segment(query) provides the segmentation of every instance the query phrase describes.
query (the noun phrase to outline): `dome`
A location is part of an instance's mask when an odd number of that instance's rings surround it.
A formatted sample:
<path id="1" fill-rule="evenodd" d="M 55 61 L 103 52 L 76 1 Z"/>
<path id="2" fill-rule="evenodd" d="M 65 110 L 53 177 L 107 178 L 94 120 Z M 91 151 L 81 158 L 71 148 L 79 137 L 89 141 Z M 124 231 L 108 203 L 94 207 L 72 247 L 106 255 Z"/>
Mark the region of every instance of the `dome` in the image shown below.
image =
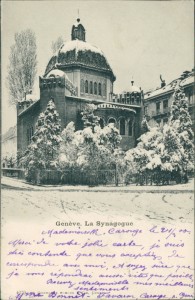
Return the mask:
<path id="1" fill-rule="evenodd" d="M 132 84 L 134 84 L 134 81 L 131 81 L 132 86 L 131 84 L 130 88 L 127 88 L 126 91 L 125 89 L 123 93 L 131 93 L 129 94 L 134 93 L 141 93 L 141 89 L 138 87 Z"/>
<path id="2" fill-rule="evenodd" d="M 50 71 L 46 76 L 46 78 L 55 77 L 60 77 L 65 76 L 66 79 L 69 79 L 67 75 L 66 76 L 65 72 L 62 71 L 57 69 L 54 69 Z"/>
<path id="3" fill-rule="evenodd" d="M 130 93 L 141 93 L 141 91 L 139 87 L 135 86 L 131 86 L 128 91 Z"/>
<path id="4" fill-rule="evenodd" d="M 80 67 L 87 68 L 93 70 L 102 71 L 110 75 L 113 81 L 116 79 L 111 68 L 103 52 L 97 47 L 90 44 L 85 41 L 85 31 L 84 27 L 80 23 L 80 19 L 77 19 L 78 24 L 73 25 L 72 30 L 71 37 L 72 35 L 72 40 L 64 43 L 57 52 L 50 60 L 46 68 L 44 77 L 52 70 L 55 69 L 65 70 L 71 67 Z"/>

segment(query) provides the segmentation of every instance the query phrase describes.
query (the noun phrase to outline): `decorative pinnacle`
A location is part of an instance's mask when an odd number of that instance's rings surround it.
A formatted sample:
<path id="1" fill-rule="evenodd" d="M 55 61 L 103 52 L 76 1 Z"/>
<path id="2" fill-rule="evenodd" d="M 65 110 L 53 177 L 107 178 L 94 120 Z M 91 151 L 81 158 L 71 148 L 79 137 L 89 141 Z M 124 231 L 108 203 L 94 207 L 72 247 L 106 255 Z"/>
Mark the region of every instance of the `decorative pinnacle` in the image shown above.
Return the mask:
<path id="1" fill-rule="evenodd" d="M 77 22 L 79 23 L 80 22 L 79 13 L 79 8 L 78 11 L 78 15 Z"/>

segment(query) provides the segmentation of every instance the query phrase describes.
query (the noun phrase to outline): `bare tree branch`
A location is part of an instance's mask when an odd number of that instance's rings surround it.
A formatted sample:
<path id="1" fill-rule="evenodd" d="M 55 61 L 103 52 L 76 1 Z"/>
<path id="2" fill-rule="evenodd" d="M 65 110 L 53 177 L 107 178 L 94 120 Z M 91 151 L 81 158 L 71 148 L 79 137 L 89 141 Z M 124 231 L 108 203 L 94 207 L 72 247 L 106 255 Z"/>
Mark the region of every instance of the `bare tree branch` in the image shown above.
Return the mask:
<path id="1" fill-rule="evenodd" d="M 7 79 L 10 96 L 9 100 L 11 104 L 15 104 L 23 99 L 24 93 L 28 91 L 33 88 L 34 83 L 37 70 L 37 57 L 36 50 L 37 52 L 36 40 L 35 35 L 33 31 L 28 29 L 15 34 L 15 43 L 11 47 L 9 59 L 8 74 Z"/>
<path id="2" fill-rule="evenodd" d="M 53 41 L 51 46 L 53 54 L 57 51 L 58 51 L 61 46 L 62 46 L 64 42 L 62 37 L 60 36 L 59 36 L 56 41 Z"/>

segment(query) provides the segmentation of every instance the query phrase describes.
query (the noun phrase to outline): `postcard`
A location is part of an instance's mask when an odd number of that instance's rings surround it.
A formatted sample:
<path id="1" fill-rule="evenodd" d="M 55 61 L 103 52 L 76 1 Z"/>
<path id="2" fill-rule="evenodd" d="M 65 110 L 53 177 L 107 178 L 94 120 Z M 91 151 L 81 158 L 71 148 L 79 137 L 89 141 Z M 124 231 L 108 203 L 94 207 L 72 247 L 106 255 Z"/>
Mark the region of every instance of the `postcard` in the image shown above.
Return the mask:
<path id="1" fill-rule="evenodd" d="M 193 47 L 194 3 L 190 1 L 2 1 L 2 33 L 1 59 L 2 91 L 1 222 L 1 300 L 98 299 L 194 299 L 194 97 L 194 56 Z"/>

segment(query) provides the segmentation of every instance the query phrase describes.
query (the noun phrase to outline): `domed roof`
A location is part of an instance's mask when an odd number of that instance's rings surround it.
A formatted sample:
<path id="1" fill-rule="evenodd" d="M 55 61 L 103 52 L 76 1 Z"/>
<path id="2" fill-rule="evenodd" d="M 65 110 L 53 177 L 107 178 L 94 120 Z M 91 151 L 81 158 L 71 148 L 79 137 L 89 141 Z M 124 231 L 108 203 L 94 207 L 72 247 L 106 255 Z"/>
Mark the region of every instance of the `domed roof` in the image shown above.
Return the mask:
<path id="1" fill-rule="evenodd" d="M 131 93 L 141 93 L 141 91 L 139 87 L 135 86 L 131 86 L 128 91 Z"/>
<path id="2" fill-rule="evenodd" d="M 79 23 L 78 26 L 73 25 L 72 30 L 72 40 L 64 43 L 57 52 L 53 56 L 50 60 L 46 68 L 44 77 L 53 69 L 58 69 L 65 70 L 71 67 L 83 67 L 108 73 L 111 77 L 114 82 L 115 77 L 111 68 L 103 52 L 97 47 L 90 44 L 85 41 L 85 30 L 83 26 Z M 77 22 L 81 22 L 78 18 Z"/>
<path id="3" fill-rule="evenodd" d="M 60 48 L 59 52 L 62 53 L 66 53 L 70 51 L 76 50 L 77 54 L 80 51 L 89 51 L 93 52 L 98 53 L 103 56 L 104 56 L 103 52 L 97 47 L 90 44 L 86 42 L 79 40 L 73 40 L 66 43 Z"/>
<path id="4" fill-rule="evenodd" d="M 62 71 L 57 69 L 54 69 L 50 71 L 46 76 L 46 78 L 53 77 L 60 77 L 65 76 L 66 79 L 69 79 L 67 75 L 66 76 L 65 72 Z"/>
<path id="5" fill-rule="evenodd" d="M 141 93 L 141 89 L 138 87 L 134 85 L 133 86 L 134 82 L 135 81 L 131 81 L 132 85 L 129 87 L 131 88 L 127 88 L 126 91 L 125 89 L 123 93 Z"/>

